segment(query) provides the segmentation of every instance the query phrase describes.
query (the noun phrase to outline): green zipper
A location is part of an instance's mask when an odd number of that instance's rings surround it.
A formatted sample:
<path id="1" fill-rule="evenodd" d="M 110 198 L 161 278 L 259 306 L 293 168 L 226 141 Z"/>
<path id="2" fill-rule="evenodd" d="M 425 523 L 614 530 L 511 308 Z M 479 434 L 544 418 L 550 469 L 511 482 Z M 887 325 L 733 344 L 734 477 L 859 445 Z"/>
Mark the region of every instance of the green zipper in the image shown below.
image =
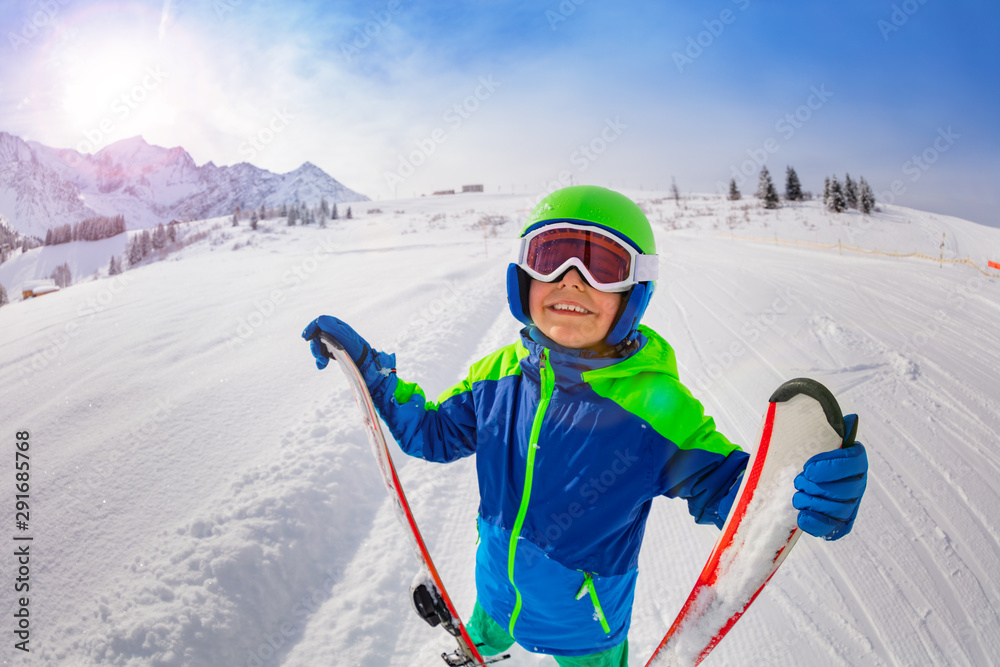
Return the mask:
<path id="1" fill-rule="evenodd" d="M 610 634 L 610 628 L 599 600 L 594 582 L 593 577 L 590 573 L 584 572 L 585 577 L 584 581 L 575 598 L 580 601 L 588 592 L 595 611 L 595 616 L 600 622 L 603 630 L 606 634 Z"/>
<path id="2" fill-rule="evenodd" d="M 509 625 L 508 632 L 513 638 L 514 627 L 522 606 L 522 596 L 514 581 L 514 568 L 517 543 L 526 515 L 529 503 L 533 480 L 535 456 L 538 445 L 539 437 L 543 419 L 554 390 L 554 375 L 547 363 L 548 359 L 547 352 L 543 349 L 540 360 L 540 374 L 541 384 L 539 404 L 533 420 L 528 449 L 524 486 L 518 512 L 510 539 L 508 561 L 508 576 L 517 596 Z"/>

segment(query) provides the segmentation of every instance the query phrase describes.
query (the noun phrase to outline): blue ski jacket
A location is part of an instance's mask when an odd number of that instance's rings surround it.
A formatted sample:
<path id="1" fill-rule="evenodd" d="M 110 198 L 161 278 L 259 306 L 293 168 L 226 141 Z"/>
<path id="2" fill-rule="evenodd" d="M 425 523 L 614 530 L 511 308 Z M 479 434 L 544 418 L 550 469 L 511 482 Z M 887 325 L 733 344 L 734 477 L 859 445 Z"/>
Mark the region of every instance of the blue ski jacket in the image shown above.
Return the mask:
<path id="1" fill-rule="evenodd" d="M 748 455 L 717 431 L 714 422 L 678 379 L 674 352 L 666 341 L 646 326 L 639 327 L 638 349 L 625 358 L 597 357 L 587 351 L 564 348 L 547 339 L 534 326 L 522 330 L 520 340 L 485 357 L 470 368 L 468 376 L 430 403 L 418 385 L 395 378 L 375 388 L 372 399 L 405 453 L 441 463 L 476 454 L 480 499 L 476 578 L 478 601 L 523 647 L 535 652 L 571 656 L 601 652 L 625 641 L 629 629 L 640 546 L 652 499 L 661 495 L 684 498 L 697 523 L 724 523 L 718 507 L 746 466 Z"/>

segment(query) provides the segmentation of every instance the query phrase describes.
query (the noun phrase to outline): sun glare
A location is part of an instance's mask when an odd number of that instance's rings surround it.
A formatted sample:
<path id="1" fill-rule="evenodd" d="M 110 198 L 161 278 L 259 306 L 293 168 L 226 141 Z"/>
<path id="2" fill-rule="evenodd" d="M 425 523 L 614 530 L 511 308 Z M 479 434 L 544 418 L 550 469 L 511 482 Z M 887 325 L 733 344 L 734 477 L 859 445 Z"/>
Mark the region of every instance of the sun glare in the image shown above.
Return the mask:
<path id="1" fill-rule="evenodd" d="M 175 112 L 167 103 L 161 86 L 167 79 L 167 74 L 151 48 L 123 41 L 99 46 L 94 51 L 77 53 L 64 70 L 62 104 L 67 124 L 76 132 L 81 133 L 83 139 L 76 147 L 83 152 L 94 152 L 109 143 L 143 131 L 144 122 L 162 123 L 171 121 Z"/>
<path id="2" fill-rule="evenodd" d="M 111 113 L 111 107 L 116 97 L 127 93 L 133 82 L 141 74 L 141 67 L 134 55 L 120 47 L 108 46 L 98 53 L 85 54 L 68 68 L 63 104 L 64 108 L 71 118 L 85 124 L 93 122 L 99 115 Z"/>

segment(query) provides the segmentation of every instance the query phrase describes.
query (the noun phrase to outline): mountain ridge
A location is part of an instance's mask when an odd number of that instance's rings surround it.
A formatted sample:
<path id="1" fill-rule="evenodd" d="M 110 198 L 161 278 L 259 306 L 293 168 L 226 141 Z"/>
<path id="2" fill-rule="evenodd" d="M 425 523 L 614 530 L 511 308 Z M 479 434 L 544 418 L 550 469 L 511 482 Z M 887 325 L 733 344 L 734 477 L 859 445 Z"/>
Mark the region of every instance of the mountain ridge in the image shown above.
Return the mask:
<path id="1" fill-rule="evenodd" d="M 140 136 L 126 138 L 104 147 L 94 154 L 82 154 L 75 150 L 54 148 L 0 130 L 0 213 L 14 229 L 23 234 L 43 236 L 48 229 L 96 215 L 124 215 L 129 229 L 147 228 L 176 219 L 183 221 L 203 219 L 229 214 L 238 206 L 248 209 L 264 205 L 270 207 L 297 201 L 315 206 L 323 197 L 330 203 L 369 201 L 368 197 L 348 188 L 310 161 L 287 173 L 279 174 L 242 162 L 229 166 L 218 166 L 211 161 L 199 166 L 182 146 L 166 148 L 150 144 Z"/>

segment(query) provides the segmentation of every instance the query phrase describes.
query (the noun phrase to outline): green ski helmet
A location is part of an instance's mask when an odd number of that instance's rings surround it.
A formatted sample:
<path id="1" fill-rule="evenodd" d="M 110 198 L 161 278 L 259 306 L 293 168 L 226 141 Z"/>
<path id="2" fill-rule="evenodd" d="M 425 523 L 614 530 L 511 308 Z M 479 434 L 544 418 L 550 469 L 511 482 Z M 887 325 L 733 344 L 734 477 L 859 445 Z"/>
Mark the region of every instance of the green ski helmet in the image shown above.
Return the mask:
<path id="1" fill-rule="evenodd" d="M 518 256 L 509 264 L 507 274 L 507 289 L 508 305 L 514 317 L 526 325 L 532 325 L 528 303 L 528 294 L 531 278 L 525 270 L 519 266 L 521 244 L 520 239 L 540 228 L 568 224 L 596 228 L 615 237 L 643 255 L 656 257 L 655 242 L 651 227 L 645 214 L 631 199 L 617 192 L 598 186 L 582 185 L 567 187 L 553 192 L 539 202 L 528 217 L 515 245 Z M 613 347 L 634 338 L 639 323 L 655 287 L 655 262 L 652 262 L 652 273 L 636 276 L 642 282 L 637 282 L 623 294 L 622 307 L 604 342 Z"/>

